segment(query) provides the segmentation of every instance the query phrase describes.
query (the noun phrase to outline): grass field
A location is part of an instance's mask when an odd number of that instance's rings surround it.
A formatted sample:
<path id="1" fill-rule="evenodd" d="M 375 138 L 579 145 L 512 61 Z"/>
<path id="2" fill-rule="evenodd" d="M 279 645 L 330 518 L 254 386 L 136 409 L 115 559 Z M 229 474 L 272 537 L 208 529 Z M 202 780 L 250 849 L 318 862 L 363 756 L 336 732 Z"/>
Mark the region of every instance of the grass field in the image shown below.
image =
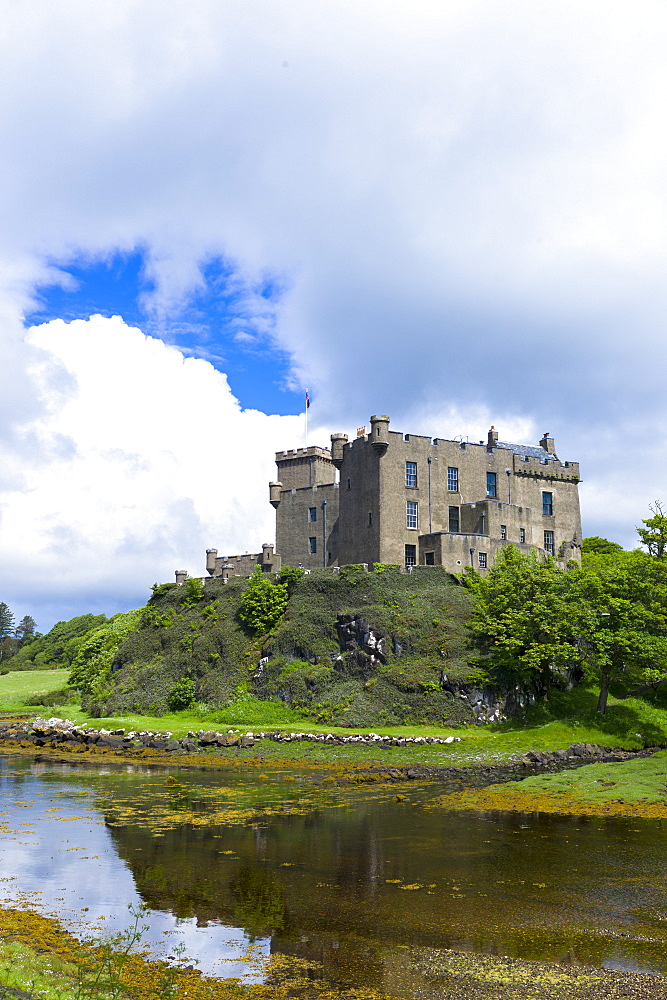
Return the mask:
<path id="1" fill-rule="evenodd" d="M 62 670 L 43 670 L 11 672 L 5 675 L 0 675 L 0 710 L 13 710 L 25 706 L 25 699 L 35 695 L 41 695 L 65 686 L 69 671 L 64 669 Z M 28 709 L 38 715 L 39 710 L 35 708 Z"/>

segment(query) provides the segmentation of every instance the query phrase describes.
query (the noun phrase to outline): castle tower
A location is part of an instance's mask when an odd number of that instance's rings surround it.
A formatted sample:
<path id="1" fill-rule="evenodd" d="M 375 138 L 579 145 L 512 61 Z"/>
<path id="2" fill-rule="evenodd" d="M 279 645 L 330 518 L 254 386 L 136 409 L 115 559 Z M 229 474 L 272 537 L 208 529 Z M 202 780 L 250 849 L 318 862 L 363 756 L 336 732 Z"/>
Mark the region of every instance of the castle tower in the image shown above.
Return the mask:
<path id="1" fill-rule="evenodd" d="M 270 484 L 270 502 L 276 510 L 276 550 L 285 565 L 317 568 L 337 564 L 338 494 L 337 471 L 330 450 L 317 446 L 275 453 L 279 479 Z"/>

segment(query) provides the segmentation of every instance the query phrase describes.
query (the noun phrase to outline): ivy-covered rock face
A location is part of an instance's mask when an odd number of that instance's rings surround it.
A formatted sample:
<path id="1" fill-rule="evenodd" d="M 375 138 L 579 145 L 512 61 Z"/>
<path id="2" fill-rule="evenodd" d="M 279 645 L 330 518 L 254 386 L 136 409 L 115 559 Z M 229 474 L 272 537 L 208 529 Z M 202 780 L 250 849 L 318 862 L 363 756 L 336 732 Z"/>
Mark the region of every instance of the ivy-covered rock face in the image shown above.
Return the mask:
<path id="1" fill-rule="evenodd" d="M 470 614 L 470 595 L 439 569 L 406 575 L 391 567 L 372 575 L 356 567 L 345 567 L 338 573 L 318 571 L 276 582 L 259 572 L 247 581 L 212 582 L 196 592 L 194 588 L 159 588 L 141 613 L 138 628 L 119 645 L 105 712 L 174 710 L 182 693 L 192 703 L 222 708 L 243 696 L 281 702 L 318 721 L 360 726 L 411 722 L 458 723 L 474 720 L 469 703 L 458 695 L 461 686 L 484 683 L 479 669 L 469 665 L 466 624 Z"/>
<path id="2" fill-rule="evenodd" d="M 339 573 L 322 570 L 305 575 L 299 571 L 276 581 L 259 572 L 249 579 L 155 587 L 146 607 L 108 620 L 93 620 L 87 634 L 77 638 L 77 651 L 69 685 L 81 693 L 85 707 L 96 715 L 138 713 L 155 715 L 200 706 L 220 710 L 244 697 L 277 702 L 317 721 L 359 726 L 407 723 L 461 723 L 475 719 L 468 701 L 460 696 L 462 688 L 484 685 L 479 668 L 470 665 L 466 624 L 471 614 L 471 595 L 437 567 L 407 575 L 390 566 L 372 574 L 356 567 L 343 567 Z"/>

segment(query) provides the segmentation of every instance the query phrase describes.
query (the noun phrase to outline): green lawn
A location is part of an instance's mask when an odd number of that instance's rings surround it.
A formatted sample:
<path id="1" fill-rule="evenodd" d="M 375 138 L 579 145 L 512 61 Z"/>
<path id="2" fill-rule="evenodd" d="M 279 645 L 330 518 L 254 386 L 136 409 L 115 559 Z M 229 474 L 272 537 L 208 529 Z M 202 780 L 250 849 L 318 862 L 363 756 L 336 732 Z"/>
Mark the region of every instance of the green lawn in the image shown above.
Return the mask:
<path id="1" fill-rule="evenodd" d="M 69 673 L 67 669 L 54 670 L 18 671 L 0 675 L 0 710 L 15 710 L 24 706 L 25 699 L 34 695 L 43 694 L 64 687 Z M 26 709 L 37 714 L 41 714 L 38 707 Z M 58 711 L 49 710 L 51 715 L 58 715 Z"/>

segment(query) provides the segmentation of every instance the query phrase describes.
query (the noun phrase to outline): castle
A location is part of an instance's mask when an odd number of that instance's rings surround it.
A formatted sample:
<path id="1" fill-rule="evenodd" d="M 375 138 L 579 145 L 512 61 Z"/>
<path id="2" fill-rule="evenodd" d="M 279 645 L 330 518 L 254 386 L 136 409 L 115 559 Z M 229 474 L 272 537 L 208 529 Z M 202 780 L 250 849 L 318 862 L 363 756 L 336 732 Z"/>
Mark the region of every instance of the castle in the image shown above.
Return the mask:
<path id="1" fill-rule="evenodd" d="M 212 579 L 251 574 L 256 564 L 268 572 L 278 572 L 282 564 L 310 568 L 358 564 L 391 563 L 410 569 L 415 566 L 440 566 L 455 574 L 470 565 L 484 574 L 504 546 L 512 543 L 521 551 L 553 556 L 560 566 L 581 558 L 581 524 L 578 492 L 579 464 L 558 460 L 553 438 L 545 433 L 538 447 L 502 442 L 492 426 L 485 441 L 475 443 L 390 431 L 390 417 L 376 414 L 352 441 L 343 433 L 331 435 L 331 449 L 314 446 L 276 453 L 278 480 L 270 483 L 270 502 L 276 510 L 276 546 L 264 545 L 262 553 L 220 558 L 215 549 L 207 550 L 207 571 Z"/>

